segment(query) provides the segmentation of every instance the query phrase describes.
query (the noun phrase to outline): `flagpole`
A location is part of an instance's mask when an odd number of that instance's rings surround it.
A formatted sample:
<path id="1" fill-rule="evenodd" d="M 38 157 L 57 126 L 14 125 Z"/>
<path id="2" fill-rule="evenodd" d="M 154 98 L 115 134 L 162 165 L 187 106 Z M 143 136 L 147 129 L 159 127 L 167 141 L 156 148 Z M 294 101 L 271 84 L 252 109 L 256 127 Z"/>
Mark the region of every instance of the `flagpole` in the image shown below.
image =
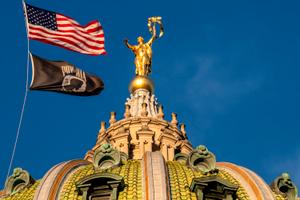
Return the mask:
<path id="1" fill-rule="evenodd" d="M 26 35 L 27 33 L 27 62 L 26 77 L 26 92 L 28 92 L 29 86 L 28 88 L 29 76 L 29 68 L 30 52 L 30 47 L 29 32 L 28 20 L 27 11 L 26 5 L 24 0 L 22 0 L 23 6 L 25 17 Z"/>
<path id="2" fill-rule="evenodd" d="M 19 121 L 17 131 L 13 148 L 11 156 L 9 165 L 5 182 L 5 184 L 10 174 L 11 169 L 13 164 L 14 159 L 17 145 L 20 133 L 20 131 L 23 119 L 25 107 L 27 100 L 28 91 L 29 73 L 29 67 L 30 51 L 30 47 L 28 35 L 28 22 L 26 5 L 24 1 L 25 0 L 22 0 L 23 7 L 25 15 L 25 21 L 27 40 L 27 61 L 26 74 L 26 78 L 25 93 L 22 107 Z"/>

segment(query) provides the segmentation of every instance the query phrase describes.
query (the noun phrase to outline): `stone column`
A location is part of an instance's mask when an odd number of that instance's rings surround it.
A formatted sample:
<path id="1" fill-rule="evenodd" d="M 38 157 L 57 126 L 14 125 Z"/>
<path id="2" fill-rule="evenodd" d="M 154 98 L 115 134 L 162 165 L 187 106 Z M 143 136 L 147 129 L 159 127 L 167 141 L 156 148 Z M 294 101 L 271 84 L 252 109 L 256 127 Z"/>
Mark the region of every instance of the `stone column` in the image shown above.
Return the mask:
<path id="1" fill-rule="evenodd" d="M 176 138 L 173 135 L 164 133 L 161 137 L 160 144 L 161 142 L 161 151 L 166 161 L 172 161 L 174 157 L 174 147 L 176 142 Z"/>
<path id="2" fill-rule="evenodd" d="M 133 146 L 132 153 L 132 159 L 141 159 L 143 154 L 140 153 L 140 148 L 139 150 L 140 143 L 138 142 L 133 142 L 135 143 L 131 142 L 132 148 Z"/>
<path id="3" fill-rule="evenodd" d="M 161 146 L 161 152 L 165 160 L 168 161 L 168 148 L 166 144 L 162 143 Z"/>
<path id="4" fill-rule="evenodd" d="M 183 142 L 180 149 L 181 149 L 181 153 L 188 154 L 193 150 L 191 144 L 186 142 L 187 141 L 183 141 Z"/>
<path id="5" fill-rule="evenodd" d="M 175 150 L 173 146 L 169 145 L 167 146 L 168 152 L 168 160 L 172 160 L 171 161 L 174 159 L 174 155 L 175 151 L 174 153 Z"/>
<path id="6" fill-rule="evenodd" d="M 138 140 L 139 142 L 140 156 L 141 159 L 145 152 L 152 152 L 152 148 L 154 132 L 147 128 L 144 128 L 138 131 L 137 132 Z"/>
<path id="7" fill-rule="evenodd" d="M 140 156 L 144 155 L 145 151 L 145 143 L 144 145 L 145 141 L 145 140 L 140 139 L 139 142 L 139 146 L 140 152 L 139 150 Z"/>

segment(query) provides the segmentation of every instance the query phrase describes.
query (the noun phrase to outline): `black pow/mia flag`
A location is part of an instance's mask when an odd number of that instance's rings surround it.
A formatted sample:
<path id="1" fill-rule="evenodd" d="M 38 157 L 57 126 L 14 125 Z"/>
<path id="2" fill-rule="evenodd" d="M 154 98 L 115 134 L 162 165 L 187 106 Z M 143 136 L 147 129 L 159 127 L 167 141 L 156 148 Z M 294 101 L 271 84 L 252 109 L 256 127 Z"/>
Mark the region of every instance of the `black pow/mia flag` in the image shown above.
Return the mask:
<path id="1" fill-rule="evenodd" d="M 31 58 L 32 66 L 32 81 L 30 87 L 31 90 L 42 90 L 59 92 L 73 95 L 86 96 L 95 95 L 99 94 L 104 87 L 103 81 L 98 77 L 94 75 L 89 74 L 69 63 L 64 61 L 49 61 L 32 54 L 30 54 Z"/>

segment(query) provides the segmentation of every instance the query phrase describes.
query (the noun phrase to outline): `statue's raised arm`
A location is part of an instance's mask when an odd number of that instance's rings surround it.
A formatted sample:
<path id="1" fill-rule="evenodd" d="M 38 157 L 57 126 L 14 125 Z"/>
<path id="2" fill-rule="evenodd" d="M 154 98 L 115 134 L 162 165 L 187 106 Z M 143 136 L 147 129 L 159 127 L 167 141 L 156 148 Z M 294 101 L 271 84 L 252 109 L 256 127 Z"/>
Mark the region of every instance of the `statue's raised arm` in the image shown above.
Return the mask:
<path id="1" fill-rule="evenodd" d="M 124 39 L 124 43 L 127 47 L 128 48 L 132 50 L 136 49 L 134 47 L 136 46 L 133 46 L 128 43 L 128 39 Z"/>
<path id="2" fill-rule="evenodd" d="M 152 36 L 149 40 L 149 41 L 145 43 L 143 37 L 139 36 L 137 39 L 138 44 L 134 46 L 133 46 L 129 44 L 127 39 L 124 40 L 124 42 L 127 47 L 128 48 L 132 50 L 135 55 L 135 60 L 134 62 L 136 66 L 136 75 L 139 76 L 148 76 L 151 71 L 152 57 L 152 50 L 151 46 L 154 41 L 155 40 L 163 35 L 163 28 L 161 20 L 161 17 L 150 17 L 152 18 L 148 18 L 148 27 L 150 32 Z M 160 32 L 159 36 L 157 36 L 156 31 L 156 24 L 160 24 Z"/>
<path id="3" fill-rule="evenodd" d="M 156 30 L 154 27 L 154 30 L 152 34 L 152 36 L 147 43 L 148 45 L 152 46 L 152 44 L 157 37 L 156 36 Z"/>

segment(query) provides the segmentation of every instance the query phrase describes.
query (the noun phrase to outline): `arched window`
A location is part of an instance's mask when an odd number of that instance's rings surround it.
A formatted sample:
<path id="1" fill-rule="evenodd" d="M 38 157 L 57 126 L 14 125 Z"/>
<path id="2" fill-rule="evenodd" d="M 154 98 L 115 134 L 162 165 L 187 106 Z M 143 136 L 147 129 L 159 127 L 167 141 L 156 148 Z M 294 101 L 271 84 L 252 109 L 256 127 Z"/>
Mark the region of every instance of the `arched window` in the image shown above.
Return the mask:
<path id="1" fill-rule="evenodd" d="M 227 181 L 216 176 L 208 176 L 210 177 L 195 178 L 193 179 L 190 187 L 191 191 L 196 193 L 197 199 L 198 200 L 235 200 L 236 198 L 236 192 L 238 188 L 238 186 L 232 184 Z"/>
<path id="2" fill-rule="evenodd" d="M 109 173 L 95 173 L 80 180 L 76 183 L 79 194 L 82 195 L 82 199 L 85 200 L 116 200 L 118 196 L 119 191 L 121 191 L 124 187 L 124 182 L 123 177 L 120 176 L 115 174 Z"/>

